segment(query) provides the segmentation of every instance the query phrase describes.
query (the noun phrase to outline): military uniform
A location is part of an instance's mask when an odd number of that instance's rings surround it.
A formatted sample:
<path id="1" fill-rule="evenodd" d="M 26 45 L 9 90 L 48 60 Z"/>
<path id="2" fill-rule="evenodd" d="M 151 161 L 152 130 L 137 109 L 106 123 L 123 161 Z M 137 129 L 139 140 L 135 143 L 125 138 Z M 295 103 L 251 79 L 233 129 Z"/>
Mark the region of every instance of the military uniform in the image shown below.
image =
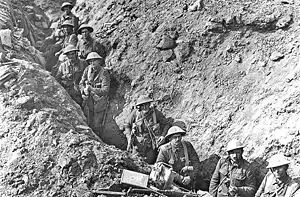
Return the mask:
<path id="1" fill-rule="evenodd" d="M 82 78 L 80 82 L 80 86 L 82 94 L 84 100 L 83 104 L 84 112 L 87 117 L 89 125 L 96 131 L 100 134 L 102 130 L 102 124 L 105 117 L 105 112 L 108 106 L 109 95 L 108 95 L 110 87 L 110 76 L 108 71 L 102 67 L 94 67 L 90 64 L 84 71 Z M 84 89 L 87 83 L 92 87 L 89 93 L 84 93 Z"/>
<path id="2" fill-rule="evenodd" d="M 300 196 L 300 185 L 290 177 L 288 176 L 282 181 L 279 182 L 270 171 L 264 178 L 258 190 L 255 195 L 255 197 L 274 197 L 272 196 L 281 197 L 296 197 Z"/>
<path id="3" fill-rule="evenodd" d="M 86 59 L 87 55 L 91 52 L 97 52 L 101 57 L 105 57 L 106 55 L 105 49 L 103 45 L 98 42 L 93 38 L 90 37 L 88 40 L 80 39 L 79 39 L 77 47 L 79 50 L 79 57 L 82 59 Z"/>
<path id="4" fill-rule="evenodd" d="M 157 136 L 164 136 L 166 132 L 169 127 L 169 122 L 165 116 L 161 112 L 154 108 L 152 108 L 147 114 L 143 114 L 136 109 L 131 113 L 124 126 L 126 130 L 132 131 L 129 133 L 125 132 L 126 138 L 127 136 L 128 141 L 132 141 L 132 147 L 133 151 L 138 153 L 142 156 L 146 158 L 147 163 L 154 163 L 156 158 L 157 150 L 158 146 L 156 142 Z M 136 131 L 133 135 L 132 128 Z"/>
<path id="5" fill-rule="evenodd" d="M 188 189 L 192 189 L 195 188 L 197 174 L 200 172 L 200 164 L 198 156 L 194 148 L 190 142 L 185 141 L 181 141 L 181 146 L 177 148 L 173 147 L 170 142 L 166 144 L 161 146 L 160 149 L 159 153 L 157 157 L 156 163 L 161 162 L 167 163 L 168 164 L 172 166 L 173 170 L 183 177 L 186 176 L 190 176 L 191 178 L 191 182 L 192 183 L 187 186 L 183 185 L 180 178 L 176 178 L 175 181 L 179 185 Z M 185 174 L 181 171 L 184 166 L 193 166 L 193 170 L 188 173 L 189 174 Z"/>
<path id="6" fill-rule="evenodd" d="M 66 21 L 68 21 L 72 22 L 72 23 L 74 26 L 74 32 L 76 35 L 79 27 L 79 18 L 72 13 L 68 14 L 67 16 L 67 14 L 63 14 L 59 19 L 58 23 L 58 27 L 60 28 L 62 24 Z"/>
<path id="7" fill-rule="evenodd" d="M 75 100 L 80 106 L 82 103 L 82 99 L 79 87 L 79 84 L 84 68 L 85 70 L 86 64 L 84 61 L 78 59 L 74 62 L 69 61 L 71 60 L 66 60 L 65 62 L 61 63 L 57 72 L 56 77 L 55 77 L 60 84 L 65 88 L 70 95 L 73 100 Z"/>
<path id="8" fill-rule="evenodd" d="M 237 195 L 234 197 L 253 197 L 255 192 L 255 188 L 256 182 L 253 171 L 249 163 L 244 158 L 240 161 L 239 165 L 233 165 L 229 157 L 225 157 L 220 159 L 212 176 L 209 189 L 210 194 L 214 197 L 220 197 L 231 196 L 229 193 L 229 185 L 234 186 L 238 188 Z"/>

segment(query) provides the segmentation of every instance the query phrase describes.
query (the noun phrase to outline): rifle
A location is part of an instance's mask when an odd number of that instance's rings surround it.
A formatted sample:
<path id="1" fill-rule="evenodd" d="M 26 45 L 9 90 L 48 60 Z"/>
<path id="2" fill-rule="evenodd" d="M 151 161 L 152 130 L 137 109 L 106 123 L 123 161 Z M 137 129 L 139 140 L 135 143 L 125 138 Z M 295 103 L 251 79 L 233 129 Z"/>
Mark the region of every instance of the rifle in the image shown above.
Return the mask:
<path id="1" fill-rule="evenodd" d="M 134 122 L 132 125 L 132 128 L 130 132 L 130 136 L 128 140 L 127 152 L 128 151 L 129 151 L 133 149 L 133 143 L 136 130 L 136 125 Z"/>
<path id="2" fill-rule="evenodd" d="M 158 195 L 161 197 L 202 197 L 207 195 L 207 193 L 199 194 L 191 192 L 178 191 L 172 190 L 156 190 L 148 188 L 131 188 L 126 192 L 108 191 L 110 190 L 106 189 L 95 190 L 91 192 L 97 195 L 120 196 L 135 196 L 138 194 L 150 195 L 153 194 Z"/>

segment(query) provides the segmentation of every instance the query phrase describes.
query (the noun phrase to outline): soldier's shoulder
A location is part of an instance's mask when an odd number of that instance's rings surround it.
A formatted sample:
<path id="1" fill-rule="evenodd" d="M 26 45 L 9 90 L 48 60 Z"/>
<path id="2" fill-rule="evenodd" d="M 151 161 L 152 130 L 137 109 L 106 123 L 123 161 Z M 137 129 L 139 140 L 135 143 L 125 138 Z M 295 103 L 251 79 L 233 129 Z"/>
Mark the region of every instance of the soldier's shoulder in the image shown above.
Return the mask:
<path id="1" fill-rule="evenodd" d="M 170 143 L 167 143 L 165 144 L 161 146 L 160 147 L 161 152 L 162 151 L 166 151 L 171 149 L 172 148 Z"/>

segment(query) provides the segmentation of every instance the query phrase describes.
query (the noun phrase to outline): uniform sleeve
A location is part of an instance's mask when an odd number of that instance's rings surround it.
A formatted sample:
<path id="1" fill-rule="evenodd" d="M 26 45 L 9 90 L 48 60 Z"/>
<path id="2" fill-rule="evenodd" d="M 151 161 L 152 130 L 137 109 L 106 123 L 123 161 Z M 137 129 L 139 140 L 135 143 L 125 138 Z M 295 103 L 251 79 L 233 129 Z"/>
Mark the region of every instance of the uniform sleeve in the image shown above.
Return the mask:
<path id="1" fill-rule="evenodd" d="M 64 63 L 60 64 L 57 72 L 55 78 L 59 83 L 61 82 L 62 72 L 62 68 L 63 64 Z"/>
<path id="2" fill-rule="evenodd" d="M 191 143 L 188 143 L 188 147 L 189 157 L 191 164 L 193 167 L 193 173 L 191 178 L 193 178 L 195 180 L 198 173 L 199 173 L 200 169 L 200 163 L 198 155 L 195 150 Z"/>
<path id="3" fill-rule="evenodd" d="M 108 95 L 110 87 L 110 81 L 111 83 L 109 72 L 106 70 L 104 70 L 103 73 L 102 84 L 100 88 L 94 88 L 92 89 L 93 93 L 99 95 L 99 96 Z"/>
<path id="4" fill-rule="evenodd" d="M 132 111 L 128 117 L 129 118 L 125 120 L 124 126 L 125 130 L 124 134 L 126 135 L 127 139 L 130 139 L 132 127 L 132 125 L 135 119 L 135 111 L 136 110 Z"/>
<path id="5" fill-rule="evenodd" d="M 209 188 L 209 192 L 213 197 L 217 197 L 217 189 L 219 185 L 220 181 L 220 176 L 219 172 L 221 165 L 221 160 L 220 158 L 219 162 L 218 162 L 214 172 L 211 179 Z"/>
<path id="6" fill-rule="evenodd" d="M 255 194 L 256 181 L 254 174 L 253 168 L 251 167 L 249 167 L 246 177 L 245 185 L 247 186 L 238 187 L 238 192 L 241 196 L 246 197 L 251 197 Z"/>
<path id="7" fill-rule="evenodd" d="M 156 163 L 161 162 L 168 163 L 167 151 L 166 147 L 161 147 L 159 150 L 158 157 L 157 155 Z"/>
<path id="8" fill-rule="evenodd" d="M 87 72 L 88 68 L 85 68 L 85 69 L 82 76 L 80 81 L 79 84 L 79 86 L 82 93 L 85 87 L 85 82 L 87 78 Z"/>
<path id="9" fill-rule="evenodd" d="M 255 195 L 255 197 L 261 197 L 265 190 L 266 183 L 267 177 L 267 175 L 266 175 L 263 180 L 261 184 L 260 185 L 260 186 L 257 191 Z"/>
<path id="10" fill-rule="evenodd" d="M 161 127 L 162 136 L 164 136 L 168 133 L 167 132 L 171 125 L 171 122 L 164 116 L 162 112 L 156 109 L 155 108 L 156 117 L 157 115 L 157 120 Z"/>
<path id="11" fill-rule="evenodd" d="M 95 40 L 94 41 L 94 48 L 93 46 L 94 49 L 93 50 L 98 53 L 101 57 L 105 58 L 106 56 L 106 51 L 104 45 L 103 45 L 99 42 Z"/>
<path id="12" fill-rule="evenodd" d="M 78 42 L 78 37 L 76 36 L 78 35 L 72 34 L 69 39 L 68 41 L 68 45 L 69 44 L 76 46 L 77 46 Z"/>
<path id="13" fill-rule="evenodd" d="M 77 36 L 78 33 L 79 25 L 79 18 L 78 17 L 74 15 L 74 32 Z"/>

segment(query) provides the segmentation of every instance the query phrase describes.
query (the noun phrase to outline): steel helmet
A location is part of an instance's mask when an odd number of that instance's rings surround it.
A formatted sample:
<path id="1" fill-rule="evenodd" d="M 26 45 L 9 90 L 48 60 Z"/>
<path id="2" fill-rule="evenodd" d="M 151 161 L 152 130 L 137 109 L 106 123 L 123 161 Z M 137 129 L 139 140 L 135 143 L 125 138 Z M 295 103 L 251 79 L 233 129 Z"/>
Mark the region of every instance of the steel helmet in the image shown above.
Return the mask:
<path id="1" fill-rule="evenodd" d="M 64 2 L 61 6 L 61 10 L 63 11 L 65 7 L 69 6 L 70 8 L 71 6 L 71 9 L 75 6 L 69 2 Z"/>
<path id="2" fill-rule="evenodd" d="M 239 140 L 235 139 L 234 139 L 230 141 L 229 142 L 227 146 L 226 152 L 227 150 L 227 152 L 232 150 L 244 148 L 245 147 Z"/>
<path id="3" fill-rule="evenodd" d="M 138 106 L 142 104 L 153 102 L 154 100 L 149 97 L 150 96 L 143 95 L 141 96 L 137 99 L 136 105 Z"/>
<path id="4" fill-rule="evenodd" d="M 177 126 L 181 128 L 182 130 L 187 131 L 188 130 L 186 122 L 182 120 L 178 119 L 176 121 L 175 119 L 172 125 L 173 126 Z"/>
<path id="5" fill-rule="evenodd" d="M 166 139 L 171 138 L 169 137 L 175 134 L 181 134 L 182 136 L 186 134 L 186 132 L 184 130 L 177 126 L 173 126 L 170 128 L 169 129 L 165 137 Z"/>
<path id="6" fill-rule="evenodd" d="M 270 158 L 270 159 L 268 163 L 269 163 L 267 167 L 267 168 L 271 168 L 285 165 L 290 164 L 290 160 L 289 162 L 286 157 L 285 157 L 283 153 L 279 153 L 274 155 Z"/>
<path id="7" fill-rule="evenodd" d="M 81 34 L 81 30 L 86 29 L 91 33 L 92 33 L 94 29 L 92 29 L 94 28 L 87 24 L 83 24 L 79 27 L 78 32 L 80 34 Z"/>
<path id="8" fill-rule="evenodd" d="M 66 54 L 73 51 L 80 51 L 73 45 L 68 45 L 68 46 L 64 48 L 63 53 L 64 54 Z"/>
<path id="9" fill-rule="evenodd" d="M 68 26 L 74 27 L 74 25 L 72 21 L 70 20 L 66 20 L 62 23 L 61 27 Z"/>
<path id="10" fill-rule="evenodd" d="M 87 56 L 86 61 L 93 59 L 103 59 L 103 57 L 102 57 L 96 52 L 90 52 Z"/>

